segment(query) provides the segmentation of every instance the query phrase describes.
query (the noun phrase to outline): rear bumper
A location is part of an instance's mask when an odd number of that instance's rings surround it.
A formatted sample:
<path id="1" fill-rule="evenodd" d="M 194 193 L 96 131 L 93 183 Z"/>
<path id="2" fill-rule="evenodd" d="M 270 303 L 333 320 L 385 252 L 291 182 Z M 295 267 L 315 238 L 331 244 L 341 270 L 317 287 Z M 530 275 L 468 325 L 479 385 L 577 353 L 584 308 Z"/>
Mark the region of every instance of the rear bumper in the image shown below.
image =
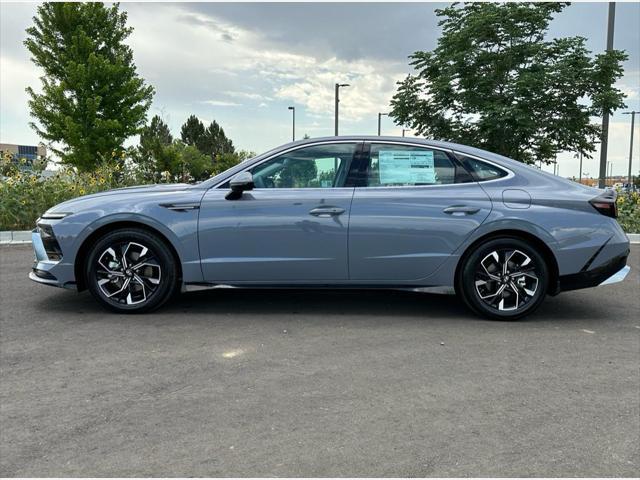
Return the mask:
<path id="1" fill-rule="evenodd" d="M 629 249 L 623 254 L 612 259 L 600 266 L 591 270 L 583 271 L 570 275 L 560 276 L 558 290 L 561 291 L 568 291 L 616 283 L 624 280 L 630 270 L 626 263 L 629 253 Z"/>

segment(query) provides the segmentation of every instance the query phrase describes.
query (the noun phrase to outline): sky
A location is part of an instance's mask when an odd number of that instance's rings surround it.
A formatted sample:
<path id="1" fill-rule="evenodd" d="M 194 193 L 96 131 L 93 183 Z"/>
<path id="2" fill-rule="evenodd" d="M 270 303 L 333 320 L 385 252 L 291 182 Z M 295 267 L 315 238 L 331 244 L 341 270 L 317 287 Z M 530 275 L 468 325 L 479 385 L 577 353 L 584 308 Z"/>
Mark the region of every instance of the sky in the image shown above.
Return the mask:
<path id="1" fill-rule="evenodd" d="M 132 47 L 139 74 L 157 90 L 148 117 L 157 114 L 164 118 L 176 137 L 188 115 L 194 114 L 207 124 L 215 118 L 237 147 L 259 153 L 291 140 L 291 105 L 296 106 L 296 134 L 299 139 L 306 133 L 312 137 L 333 135 L 334 83 L 350 83 L 350 87 L 341 89 L 340 134 L 376 134 L 377 114 L 388 110 L 397 82 L 411 72 L 407 57 L 416 50 L 433 50 L 440 32 L 434 10 L 447 4 L 439 3 L 122 3 L 120 7 L 128 13 L 128 24 L 135 29 L 127 41 Z M 37 87 L 42 72 L 32 64 L 23 43 L 26 28 L 31 25 L 38 3 L 0 3 L 0 142 L 34 145 L 40 140 L 30 126 L 25 86 Z M 627 95 L 627 109 L 640 110 L 640 3 L 617 3 L 614 47 L 628 51 L 629 59 L 624 65 L 625 75 L 617 84 Z M 606 40 L 607 3 L 574 3 L 557 16 L 550 25 L 549 37 L 586 36 L 588 48 L 595 52 L 604 51 Z M 609 160 L 613 162 L 613 175 L 627 175 L 631 116 L 618 113 L 611 118 L 609 141 Z M 559 154 L 560 175 L 578 176 L 578 161 L 571 152 Z M 637 173 L 640 166 L 640 116 L 637 115 L 633 170 Z M 597 151 L 592 159 L 584 159 L 583 172 L 597 177 L 599 156 Z M 391 118 L 382 117 L 382 134 L 401 135 L 401 127 L 393 125 Z"/>

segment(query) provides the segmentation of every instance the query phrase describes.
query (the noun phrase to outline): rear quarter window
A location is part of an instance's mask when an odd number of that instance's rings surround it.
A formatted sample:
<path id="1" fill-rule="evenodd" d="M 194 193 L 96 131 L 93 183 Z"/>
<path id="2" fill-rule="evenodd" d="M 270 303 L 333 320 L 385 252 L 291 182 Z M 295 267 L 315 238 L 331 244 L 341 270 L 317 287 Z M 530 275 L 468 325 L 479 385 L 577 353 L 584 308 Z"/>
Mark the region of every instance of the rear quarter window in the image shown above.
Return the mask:
<path id="1" fill-rule="evenodd" d="M 467 170 L 479 182 L 499 179 L 507 176 L 508 172 L 496 166 L 478 159 L 465 156 L 461 156 L 460 159 Z"/>

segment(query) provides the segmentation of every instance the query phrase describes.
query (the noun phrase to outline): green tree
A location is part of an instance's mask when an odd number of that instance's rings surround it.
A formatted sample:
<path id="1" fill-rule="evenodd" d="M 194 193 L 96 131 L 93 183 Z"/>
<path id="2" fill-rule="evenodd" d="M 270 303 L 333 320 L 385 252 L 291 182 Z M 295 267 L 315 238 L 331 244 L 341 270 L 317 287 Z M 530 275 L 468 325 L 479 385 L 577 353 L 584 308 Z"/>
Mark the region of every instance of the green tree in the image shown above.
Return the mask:
<path id="1" fill-rule="evenodd" d="M 92 170 L 103 159 L 121 148 L 125 139 L 139 132 L 144 123 L 154 92 L 137 74 L 131 48 L 123 43 L 133 30 L 126 26 L 127 14 L 119 10 L 118 4 L 107 7 L 100 3 L 46 3 L 38 7 L 33 26 L 27 29 L 27 38 L 24 43 L 31 54 L 33 63 L 43 69 L 42 93 L 36 93 L 30 86 L 27 90 L 31 114 L 38 121 L 30 124 L 43 139 L 61 144 L 61 148 L 54 151 L 61 156 L 63 162 L 77 167 L 82 170 Z"/>
<path id="2" fill-rule="evenodd" d="M 144 127 L 141 131 L 140 136 L 140 144 L 150 146 L 156 144 L 167 146 L 173 142 L 173 137 L 168 126 L 160 116 L 155 115 L 152 119 L 149 125 Z"/>
<path id="3" fill-rule="evenodd" d="M 221 154 L 234 153 L 235 149 L 231 140 L 226 136 L 222 127 L 221 127 L 214 119 L 206 129 L 202 137 L 200 145 L 197 146 L 202 153 L 213 155 L 214 157 Z"/>
<path id="4" fill-rule="evenodd" d="M 142 128 L 140 135 L 140 145 L 132 156 L 132 159 L 145 179 L 154 181 L 158 179 L 158 174 L 163 171 L 172 171 L 171 165 L 175 162 L 167 148 L 173 143 L 173 138 L 167 124 L 156 114 L 152 119 L 149 125 Z"/>
<path id="5" fill-rule="evenodd" d="M 197 147 L 202 142 L 202 138 L 205 132 L 205 128 L 203 124 L 195 115 L 191 115 L 187 120 L 181 127 L 181 139 L 185 144 L 195 146 Z"/>
<path id="6" fill-rule="evenodd" d="M 566 3 L 513 3 L 467 3 L 436 10 L 437 16 L 441 17 L 442 34 L 435 49 L 429 52 L 418 51 L 409 57 L 416 72 L 401 82 L 391 104 L 390 114 L 398 125 L 408 125 L 420 135 L 477 146 L 528 163 L 539 161 L 549 162 L 561 151 L 581 152 L 588 157 L 601 133 L 600 126 L 590 123 L 590 118 L 623 107 L 624 94 L 612 85 L 624 73 L 621 64 L 628 56 L 622 51 L 616 50 L 592 56 L 585 46 L 586 38 L 574 37 L 545 40 L 549 21 L 566 7 Z"/>
<path id="7" fill-rule="evenodd" d="M 175 156 L 176 162 L 173 167 L 173 172 L 174 176 L 181 179 L 181 181 L 186 182 L 193 180 L 199 181 L 204 180 L 210 177 L 213 170 L 213 166 L 210 157 L 201 153 L 196 147 L 184 143 L 180 141 L 176 141 L 171 145 L 170 150 Z"/>
<path id="8" fill-rule="evenodd" d="M 191 115 L 181 127 L 181 138 L 184 143 L 190 145 L 197 147 L 200 152 L 214 159 L 219 155 L 236 152 L 232 142 L 226 135 L 224 131 L 214 119 L 206 129 L 204 125 L 195 115 Z"/>

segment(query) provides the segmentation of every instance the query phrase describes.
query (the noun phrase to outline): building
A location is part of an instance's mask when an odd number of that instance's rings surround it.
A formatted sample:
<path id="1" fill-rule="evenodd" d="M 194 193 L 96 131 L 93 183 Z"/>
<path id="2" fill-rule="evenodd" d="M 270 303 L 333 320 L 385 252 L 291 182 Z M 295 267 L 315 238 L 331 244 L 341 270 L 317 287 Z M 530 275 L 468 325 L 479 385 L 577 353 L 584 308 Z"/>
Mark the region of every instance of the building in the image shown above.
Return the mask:
<path id="1" fill-rule="evenodd" d="M 0 143 L 0 155 L 10 154 L 14 163 L 22 170 L 30 170 L 33 168 L 34 162 L 46 159 L 47 152 L 46 147 L 41 144 L 37 146 L 30 146 L 10 144 Z"/>

